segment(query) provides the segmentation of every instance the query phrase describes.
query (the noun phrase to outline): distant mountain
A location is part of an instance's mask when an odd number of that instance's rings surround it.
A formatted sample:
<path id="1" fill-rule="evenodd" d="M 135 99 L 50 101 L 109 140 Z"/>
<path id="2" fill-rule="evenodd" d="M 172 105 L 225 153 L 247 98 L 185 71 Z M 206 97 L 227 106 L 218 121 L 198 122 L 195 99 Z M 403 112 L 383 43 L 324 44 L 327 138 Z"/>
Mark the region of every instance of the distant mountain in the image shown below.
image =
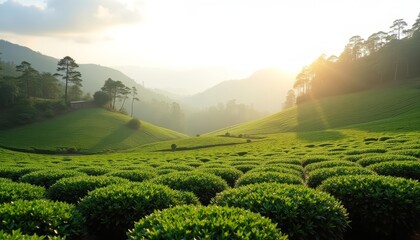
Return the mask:
<path id="1" fill-rule="evenodd" d="M 144 83 L 145 86 L 151 89 L 160 89 L 164 91 L 181 95 L 191 95 L 205 90 L 224 80 L 231 79 L 235 76 L 246 76 L 236 70 L 219 67 L 200 67 L 188 69 L 173 69 L 165 67 L 158 68 L 154 67 L 124 66 L 115 67 L 115 68 L 122 71 L 129 76 Z"/>
<path id="2" fill-rule="evenodd" d="M 235 99 L 237 103 L 241 103 L 252 106 L 259 111 L 277 112 L 281 110 L 282 103 L 284 102 L 287 92 L 292 86 L 294 75 L 284 73 L 277 69 L 272 68 L 258 71 L 248 78 L 241 80 L 235 80 L 225 81 L 205 91 L 183 99 L 183 102 L 189 105 L 197 107 L 209 107 Z"/>
<path id="3" fill-rule="evenodd" d="M 100 89 L 108 78 L 112 78 L 114 80 L 119 80 L 129 87 L 136 86 L 138 92 L 142 99 L 148 101 L 153 99 L 162 100 L 170 102 L 168 98 L 154 92 L 145 88 L 123 73 L 115 69 L 94 64 L 79 64 L 78 70 L 81 72 L 83 81 L 82 84 L 83 85 L 82 89 L 84 92 L 92 94 Z M 44 55 L 29 48 L 8 42 L 9 41 L 0 40 L 0 49 L 2 61 L 11 62 L 17 65 L 24 61 L 29 62 L 34 68 L 40 72 L 46 72 L 55 73 L 59 59 Z"/>

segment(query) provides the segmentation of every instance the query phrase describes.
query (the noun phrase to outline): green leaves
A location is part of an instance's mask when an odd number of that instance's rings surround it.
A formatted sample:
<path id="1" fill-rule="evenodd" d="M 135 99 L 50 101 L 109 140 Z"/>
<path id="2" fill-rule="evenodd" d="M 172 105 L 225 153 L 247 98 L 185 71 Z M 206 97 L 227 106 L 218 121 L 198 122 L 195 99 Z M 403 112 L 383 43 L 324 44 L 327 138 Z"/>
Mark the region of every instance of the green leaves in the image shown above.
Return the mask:
<path id="1" fill-rule="evenodd" d="M 222 167 L 204 168 L 205 167 L 198 169 L 198 171 L 206 173 L 215 174 L 213 175 L 219 176 L 225 180 L 228 184 L 229 186 L 233 187 L 237 179 L 243 175 L 244 174 L 240 171 L 234 168 L 230 167 Z"/>
<path id="2" fill-rule="evenodd" d="M 238 188 L 225 191 L 217 195 L 213 202 L 218 205 L 239 207 L 258 213 L 269 218 L 274 222 L 278 224 L 278 227 L 292 239 L 342 239 L 345 231 L 348 225 L 348 219 L 347 214 L 341 203 L 326 193 L 321 192 L 302 186 L 273 183 L 260 183 L 243 186 Z"/>
<path id="3" fill-rule="evenodd" d="M 380 238 L 391 239 L 404 239 L 415 230 L 420 222 L 420 183 L 416 181 L 399 178 L 380 176 L 341 176 L 325 180 L 319 187 L 320 190 L 326 191 L 342 201 L 349 214 L 352 221 L 351 225 L 353 230 L 376 239 Z"/>
<path id="4" fill-rule="evenodd" d="M 76 208 L 72 205 L 60 202 L 54 202 L 46 200 L 35 200 L 31 201 L 23 200 L 17 200 L 17 201 L 0 205 L 0 228 L 6 232 L 10 233 L 14 230 L 20 229 L 23 233 L 33 235 L 31 234 L 60 236 L 65 236 L 70 239 L 74 238 L 76 239 L 84 233 L 83 230 L 84 221 L 79 212 L 74 209 Z"/>
<path id="5" fill-rule="evenodd" d="M 158 210 L 181 204 L 198 204 L 198 199 L 191 193 L 186 193 L 173 190 L 166 186 L 145 182 L 143 183 L 134 183 L 118 185 L 113 185 L 106 187 L 97 189 L 89 193 L 80 203 L 78 208 L 86 218 L 89 231 L 100 236 L 119 238 L 125 234 L 126 230 L 132 226 L 133 222 L 151 213 L 155 210 Z"/>
<path id="6" fill-rule="evenodd" d="M 270 172 L 252 172 L 250 171 L 248 172 L 238 179 L 235 185 L 236 187 L 255 183 L 269 182 L 278 183 L 283 183 L 292 184 L 303 185 L 303 181 L 301 177 L 291 174 L 286 173 Z"/>
<path id="7" fill-rule="evenodd" d="M 113 171 L 107 174 L 109 176 L 113 176 L 122 178 L 127 179 L 131 181 L 140 182 L 148 180 L 153 178 L 157 176 L 157 174 L 155 171 L 149 170 L 120 170 L 118 171 Z"/>
<path id="8" fill-rule="evenodd" d="M 54 200 L 62 201 L 70 203 L 76 203 L 82 198 L 88 194 L 88 192 L 100 187 L 103 187 L 114 184 L 122 184 L 127 183 L 130 181 L 121 178 L 108 176 L 80 176 L 78 177 L 64 178 L 59 180 L 48 189 L 47 194 L 48 198 Z"/>
<path id="9" fill-rule="evenodd" d="M 168 186 L 173 189 L 184 191 L 188 191 L 193 193 L 199 198 L 201 203 L 205 205 L 209 203 L 211 199 L 218 193 L 228 188 L 227 182 L 220 177 L 210 174 L 199 172 L 174 172 L 156 178 L 152 180 L 155 183 L 162 184 Z"/>
<path id="10" fill-rule="evenodd" d="M 48 188 L 52 185 L 57 181 L 63 178 L 69 177 L 82 176 L 86 176 L 86 174 L 85 173 L 69 170 L 47 169 L 45 170 L 37 171 L 29 173 L 21 177 L 21 181 Z"/>
<path id="11" fill-rule="evenodd" d="M 377 175 L 374 171 L 360 167 L 346 166 L 336 166 L 338 167 L 325 168 L 317 169 L 310 172 L 307 177 L 307 185 L 314 188 L 321 184 L 323 181 L 327 179 L 335 176 L 354 175 Z"/>
<path id="12" fill-rule="evenodd" d="M 376 172 L 381 175 L 409 178 L 417 180 L 420 180 L 420 162 L 418 161 L 391 161 L 387 162 L 383 162 L 371 165 L 368 166 L 368 168 Z"/>
<path id="13" fill-rule="evenodd" d="M 284 240 L 288 237 L 283 235 L 269 219 L 265 218 L 258 214 L 243 209 L 215 206 L 179 206 L 161 211 L 157 211 L 135 223 L 135 227 L 127 233 L 129 239 L 204 239 L 225 240 L 229 239 L 254 240 L 260 239 L 263 240 Z"/>
<path id="14" fill-rule="evenodd" d="M 39 186 L 35 186 L 27 183 L 5 182 L 5 181 L 0 183 L 0 203 L 5 203 L 22 199 L 23 200 L 31 200 L 44 198 L 45 192 L 46 192 L 45 188 Z"/>

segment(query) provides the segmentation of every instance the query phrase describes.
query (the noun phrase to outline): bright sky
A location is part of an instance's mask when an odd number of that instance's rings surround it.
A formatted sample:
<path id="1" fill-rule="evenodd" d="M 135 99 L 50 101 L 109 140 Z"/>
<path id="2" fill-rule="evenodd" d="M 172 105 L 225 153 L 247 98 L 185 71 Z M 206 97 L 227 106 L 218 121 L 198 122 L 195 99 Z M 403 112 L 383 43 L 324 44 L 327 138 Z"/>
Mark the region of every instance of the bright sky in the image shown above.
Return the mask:
<path id="1" fill-rule="evenodd" d="M 29 47 L 44 54 L 59 58 L 70 55 L 79 63 L 95 63 L 107 66 L 132 66 L 188 70 L 204 68 L 225 69 L 237 73 L 237 78 L 243 78 L 259 69 L 274 66 L 290 72 L 297 71 L 323 53 L 339 55 L 349 38 L 354 35 L 360 35 L 365 39 L 372 33 L 382 30 L 387 31 L 395 19 L 404 18 L 410 27 L 420 12 L 420 0 L 295 0 L 291 1 L 269 0 L 0 0 L 0 38 Z"/>

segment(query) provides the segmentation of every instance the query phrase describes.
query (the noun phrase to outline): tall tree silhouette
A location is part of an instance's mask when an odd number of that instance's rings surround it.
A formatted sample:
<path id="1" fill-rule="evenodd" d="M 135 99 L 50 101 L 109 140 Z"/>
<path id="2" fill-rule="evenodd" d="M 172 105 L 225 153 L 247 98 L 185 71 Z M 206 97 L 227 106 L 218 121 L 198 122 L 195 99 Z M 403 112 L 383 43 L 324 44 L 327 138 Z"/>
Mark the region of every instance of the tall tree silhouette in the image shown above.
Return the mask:
<path id="1" fill-rule="evenodd" d="M 2 70 L 1 57 L 0 58 L 0 80 L 2 76 Z M 0 51 L 0 57 L 2 53 Z"/>
<path id="2" fill-rule="evenodd" d="M 123 109 L 126 101 L 129 97 L 129 96 L 131 93 L 131 88 L 130 88 L 126 86 L 124 87 L 120 90 L 120 92 L 121 96 L 119 97 L 123 99 L 123 103 L 122 103 L 120 108 L 119 111 L 121 112 Z"/>
<path id="3" fill-rule="evenodd" d="M 407 25 L 407 23 L 402 19 L 398 19 L 394 21 L 392 26 L 390 26 L 392 34 L 392 39 L 395 39 L 400 40 L 402 37 L 403 32 L 404 34 L 404 29 Z M 400 58 L 400 47 L 401 43 L 399 42 L 397 42 L 396 51 L 396 56 L 394 74 L 394 81 L 396 81 L 398 77 L 399 66 Z"/>
<path id="4" fill-rule="evenodd" d="M 390 26 L 391 30 L 392 34 L 393 32 L 392 38 L 395 38 L 399 40 L 402 38 L 402 34 L 404 33 L 404 29 L 407 25 L 407 23 L 402 19 L 398 19 L 394 21 L 392 26 Z"/>
<path id="5" fill-rule="evenodd" d="M 24 83 L 25 87 L 24 88 L 26 92 L 26 98 L 29 98 L 30 95 L 29 90 L 29 81 L 37 75 L 38 75 L 38 72 L 33 68 L 32 67 L 30 63 L 25 61 L 22 61 L 21 64 L 16 66 L 16 71 L 20 72 L 22 73 L 20 77 L 18 78 L 21 79 Z"/>
<path id="6" fill-rule="evenodd" d="M 137 97 L 138 93 L 136 88 L 134 85 L 131 90 L 132 99 L 131 106 L 131 112 L 130 116 L 133 117 L 134 103 L 134 101 L 139 101 L 139 98 Z"/>
<path id="7" fill-rule="evenodd" d="M 75 60 L 68 56 L 67 56 L 60 60 L 59 59 L 57 70 L 58 73 L 55 74 L 55 76 L 61 76 L 65 81 L 65 91 L 64 100 L 67 104 L 68 100 L 68 88 L 69 83 L 71 83 L 78 88 L 79 88 L 83 85 L 81 83 L 82 81 L 80 72 L 75 69 L 79 67 L 76 63 Z"/>

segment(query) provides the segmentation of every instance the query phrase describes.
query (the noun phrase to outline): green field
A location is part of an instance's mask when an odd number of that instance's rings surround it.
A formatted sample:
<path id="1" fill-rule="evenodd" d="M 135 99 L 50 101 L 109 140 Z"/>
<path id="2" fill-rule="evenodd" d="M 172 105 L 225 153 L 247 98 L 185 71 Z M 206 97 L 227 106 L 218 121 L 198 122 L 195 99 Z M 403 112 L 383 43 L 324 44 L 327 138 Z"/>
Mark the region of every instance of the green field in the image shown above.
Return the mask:
<path id="1" fill-rule="evenodd" d="M 53 150 L 60 148 L 74 147 L 84 152 L 99 152 L 113 150 L 119 150 L 131 148 L 147 143 L 185 137 L 184 135 L 168 129 L 163 129 L 143 121 L 140 130 L 135 130 L 125 126 L 130 119 L 128 116 L 108 111 L 98 108 L 93 109 L 84 109 L 65 114 L 56 118 L 9 130 L 0 131 L 0 145 L 20 149 L 33 149 L 31 148 Z"/>
<path id="2" fill-rule="evenodd" d="M 48 201 L 56 200 L 67 202 L 84 216 L 84 220 L 77 220 L 87 226 L 88 235 L 72 235 L 67 229 L 81 230 L 76 225 L 38 232 L 30 229 L 29 223 L 34 220 L 21 216 L 24 233 L 44 235 L 60 235 L 75 239 L 92 239 L 111 236 L 115 239 L 126 239 L 127 231 L 133 240 L 140 236 L 172 236 L 175 240 L 187 233 L 207 239 L 216 239 L 217 231 L 231 231 L 239 239 L 280 239 L 279 234 L 288 235 L 289 239 L 415 239 L 420 232 L 420 90 L 417 85 L 400 85 L 309 102 L 261 120 L 235 126 L 202 136 L 188 137 L 144 123 L 138 132 L 125 127 L 128 117 L 98 109 L 88 109 L 24 127 L 0 132 L 0 143 L 19 148 L 54 148 L 58 146 L 79 146 L 90 151 L 119 150 L 101 154 L 79 155 L 45 155 L 16 152 L 0 148 L 0 180 L 5 189 L 15 188 L 14 195 L 0 191 L 6 209 L 15 209 L 8 202 L 31 197 Z M 17 224 L 4 222 L 0 229 L 16 228 Z M 234 207 L 240 207 L 262 215 L 249 215 Z M 42 187 L 30 191 L 28 185 Z M 13 215 L 0 212 L 0 217 Z M 36 200 L 28 200 L 33 204 L 41 204 Z M 187 216 L 193 216 L 190 221 L 184 221 Z M 161 228 L 159 222 L 165 222 L 165 228 Z M 266 229 L 257 233 L 251 229 Z M 47 207 L 53 203 L 40 202 Z M 277 230 L 272 226 L 271 222 L 277 224 Z M 43 221 L 53 217 L 43 216 Z M 186 204 L 191 206 L 171 207 Z M 176 150 L 170 147 L 176 143 Z M 37 205 L 32 209 L 42 208 Z"/>

